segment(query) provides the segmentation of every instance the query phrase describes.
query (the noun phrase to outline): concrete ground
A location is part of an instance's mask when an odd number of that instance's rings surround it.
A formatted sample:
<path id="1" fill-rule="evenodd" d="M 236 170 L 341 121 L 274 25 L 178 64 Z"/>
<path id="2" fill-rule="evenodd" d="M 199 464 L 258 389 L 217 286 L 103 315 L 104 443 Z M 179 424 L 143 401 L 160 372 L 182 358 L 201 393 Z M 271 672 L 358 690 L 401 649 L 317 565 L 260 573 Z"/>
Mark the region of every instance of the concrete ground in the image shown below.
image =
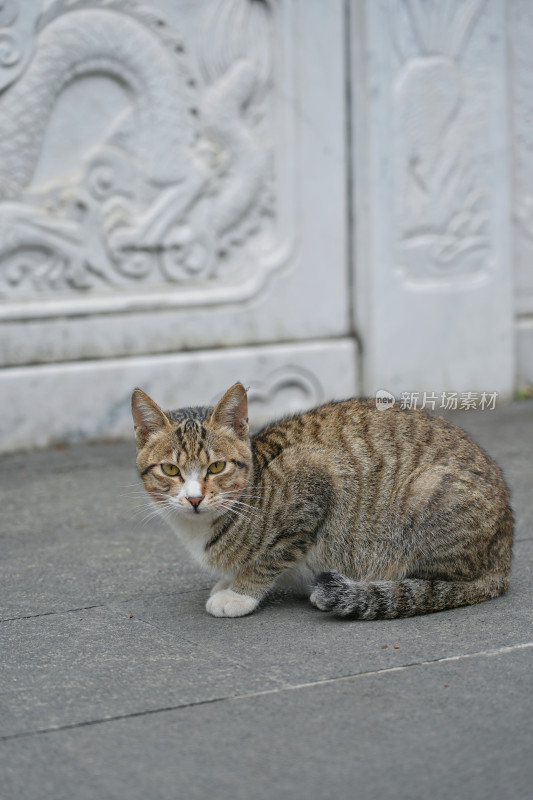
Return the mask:
<path id="1" fill-rule="evenodd" d="M 371 622 L 340 621 L 319 612 L 302 600 L 277 598 L 249 618 L 212 619 L 203 608 L 211 580 L 191 564 L 172 534 L 158 518 L 143 522 L 132 444 L 82 446 L 4 457 L 0 469 L 1 532 L 0 597 L 0 800 L 163 800 L 215 798 L 219 800 L 319 800 L 323 798 L 419 800 L 523 800 L 533 796 L 533 404 L 528 402 L 495 411 L 470 411 L 454 416 L 502 465 L 512 489 L 517 522 L 513 577 L 508 595 L 481 605 L 417 618 Z"/>

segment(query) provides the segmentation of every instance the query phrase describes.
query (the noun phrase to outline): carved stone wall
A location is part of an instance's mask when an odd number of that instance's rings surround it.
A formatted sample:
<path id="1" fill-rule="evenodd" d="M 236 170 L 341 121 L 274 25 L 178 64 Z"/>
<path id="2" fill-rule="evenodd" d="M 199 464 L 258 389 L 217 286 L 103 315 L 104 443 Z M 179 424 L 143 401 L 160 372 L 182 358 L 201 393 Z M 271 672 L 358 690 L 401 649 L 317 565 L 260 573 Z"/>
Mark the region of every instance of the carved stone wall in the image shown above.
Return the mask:
<path id="1" fill-rule="evenodd" d="M 256 419 L 358 392 L 488 392 L 510 397 L 517 381 L 533 383 L 532 156 L 533 78 L 533 4 L 527 0 L 188 0 L 0 0 L 0 366 L 0 449 L 129 434 L 128 396 L 132 385 L 141 385 L 167 405 L 206 402 L 238 378 L 247 382 Z"/>
<path id="2" fill-rule="evenodd" d="M 364 378 L 366 391 L 384 387 L 397 394 L 410 390 L 495 391 L 509 397 L 514 383 L 513 352 L 512 267 L 510 243 L 509 159 L 507 99 L 506 4 L 505 0 L 378 0 L 351 6 L 352 58 L 355 98 L 353 109 L 354 140 L 356 144 L 354 205 L 361 224 L 354 230 L 357 261 L 354 303 L 365 349 Z"/>
<path id="3" fill-rule="evenodd" d="M 171 405 L 210 401 L 213 392 L 239 379 L 251 381 L 251 404 L 260 420 L 268 407 L 281 412 L 358 390 L 356 346 L 350 335 L 349 273 L 347 266 L 347 216 L 342 3 L 333 3 L 324 19 L 319 0 L 103 0 L 4 0 L 0 5 L 0 347 L 1 447 L 6 448 L 129 433 L 127 394 L 132 386 L 150 383 L 155 395 Z M 31 409 L 16 397 L 32 396 Z M 332 373 L 324 363 L 336 354 Z"/>

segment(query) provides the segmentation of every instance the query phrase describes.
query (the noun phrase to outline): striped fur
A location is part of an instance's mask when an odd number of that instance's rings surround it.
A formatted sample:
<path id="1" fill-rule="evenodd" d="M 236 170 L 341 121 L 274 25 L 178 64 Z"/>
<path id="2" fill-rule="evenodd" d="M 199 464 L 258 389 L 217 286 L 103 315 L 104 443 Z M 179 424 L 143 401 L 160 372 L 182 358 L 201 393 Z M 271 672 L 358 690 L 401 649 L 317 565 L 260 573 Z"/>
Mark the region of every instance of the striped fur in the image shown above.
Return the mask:
<path id="1" fill-rule="evenodd" d="M 165 413 L 139 389 L 133 393 L 133 411 L 138 448 L 137 465 L 147 491 L 198 561 L 221 577 L 206 606 L 215 616 L 238 616 L 252 612 L 282 576 L 308 574 L 316 576 L 309 598 L 318 609 L 361 619 L 405 617 L 480 602 L 504 593 L 510 575 L 513 523 L 508 491 L 498 466 L 461 429 L 426 411 L 394 408 L 378 412 L 373 401 L 355 399 L 329 403 L 311 411 L 275 422 L 250 438 L 247 421 L 246 393 L 242 384 L 234 384 L 215 408 L 187 409 Z M 167 477 L 159 466 L 167 461 L 177 465 L 181 476 Z M 220 474 L 209 474 L 210 463 L 224 461 Z M 197 508 L 191 504 L 190 489 L 202 494 Z"/>

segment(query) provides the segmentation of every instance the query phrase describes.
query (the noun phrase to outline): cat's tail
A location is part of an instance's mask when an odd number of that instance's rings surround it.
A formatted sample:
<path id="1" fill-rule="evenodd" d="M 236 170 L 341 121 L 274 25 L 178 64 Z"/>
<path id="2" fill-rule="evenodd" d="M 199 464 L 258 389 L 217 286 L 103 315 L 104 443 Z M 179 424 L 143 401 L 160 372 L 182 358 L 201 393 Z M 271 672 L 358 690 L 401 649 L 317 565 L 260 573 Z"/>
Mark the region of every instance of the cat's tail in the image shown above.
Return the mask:
<path id="1" fill-rule="evenodd" d="M 314 589 L 310 598 L 311 603 L 322 611 L 332 611 L 338 616 L 369 620 L 414 616 L 477 603 L 497 597 L 506 591 L 508 584 L 508 575 L 500 574 L 490 575 L 471 581 L 454 581 L 411 579 L 376 581 L 354 581 L 337 572 L 322 572 L 317 576 Z"/>

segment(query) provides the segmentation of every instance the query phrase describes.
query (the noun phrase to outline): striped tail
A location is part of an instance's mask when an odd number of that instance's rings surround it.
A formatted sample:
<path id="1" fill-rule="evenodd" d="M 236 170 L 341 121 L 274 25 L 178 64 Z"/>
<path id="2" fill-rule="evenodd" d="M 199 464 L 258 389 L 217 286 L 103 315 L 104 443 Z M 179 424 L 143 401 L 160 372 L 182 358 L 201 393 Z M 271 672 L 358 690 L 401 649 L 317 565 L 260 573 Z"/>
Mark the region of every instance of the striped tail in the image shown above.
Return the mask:
<path id="1" fill-rule="evenodd" d="M 405 617 L 429 613 L 477 603 L 497 597 L 506 591 L 508 584 L 508 575 L 490 575 L 471 581 L 453 581 L 414 579 L 363 582 L 352 580 L 337 572 L 323 572 L 317 576 L 315 586 L 310 598 L 311 603 L 322 611 L 331 611 L 340 616 L 367 620 Z"/>

